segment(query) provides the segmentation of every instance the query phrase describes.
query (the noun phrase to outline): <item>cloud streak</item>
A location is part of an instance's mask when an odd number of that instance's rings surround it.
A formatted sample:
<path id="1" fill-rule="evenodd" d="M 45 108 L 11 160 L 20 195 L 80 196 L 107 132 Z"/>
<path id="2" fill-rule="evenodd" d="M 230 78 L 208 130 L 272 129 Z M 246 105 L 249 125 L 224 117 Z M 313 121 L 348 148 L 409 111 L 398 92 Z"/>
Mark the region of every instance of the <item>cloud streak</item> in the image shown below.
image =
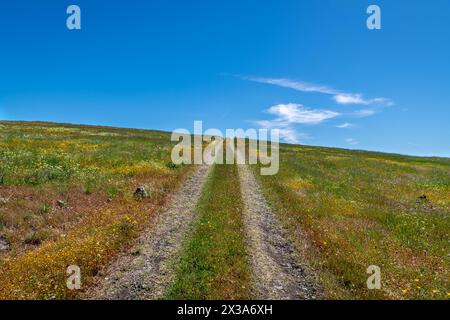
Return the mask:
<path id="1" fill-rule="evenodd" d="M 382 97 L 370 99 L 366 99 L 362 94 L 356 93 L 347 93 L 328 86 L 314 84 L 301 81 L 295 81 L 290 79 L 282 78 L 247 77 L 241 77 L 244 79 L 250 81 L 278 86 L 304 92 L 311 92 L 331 95 L 333 99 L 337 104 L 346 105 L 375 105 L 390 106 L 394 103 L 389 99 Z"/>
<path id="2" fill-rule="evenodd" d="M 348 138 L 344 140 L 350 145 L 358 145 L 359 143 L 360 142 L 353 138 Z"/>
<path id="3" fill-rule="evenodd" d="M 307 92 L 315 92 L 327 94 L 338 94 L 339 92 L 332 88 L 325 86 L 313 84 L 305 82 L 297 81 L 281 78 L 274 78 L 252 77 L 244 77 L 243 79 L 250 81 L 261 83 L 270 84 L 282 87 L 293 89 L 298 91 Z"/>
<path id="4" fill-rule="evenodd" d="M 309 137 L 308 135 L 301 133 L 297 132 L 294 128 L 278 128 L 280 139 L 288 143 L 296 144 L 300 143 L 301 140 L 308 139 Z"/>
<path id="5" fill-rule="evenodd" d="M 275 116 L 275 118 L 270 120 L 262 120 L 254 121 L 259 127 L 269 129 L 278 129 L 280 133 L 280 138 L 289 143 L 299 143 L 300 139 L 308 138 L 308 136 L 297 132 L 293 126 L 297 124 L 312 125 L 317 125 L 325 121 L 339 116 L 340 113 L 328 110 L 312 109 L 299 104 L 291 103 L 286 104 L 279 104 L 270 107 L 266 112 Z"/>
<path id="6" fill-rule="evenodd" d="M 279 121 L 284 121 L 289 123 L 304 124 L 319 124 L 326 120 L 339 116 L 340 114 L 336 112 L 327 110 L 312 109 L 305 107 L 300 104 L 290 103 L 288 104 L 279 104 L 271 107 L 266 111 L 269 113 L 277 116 Z"/>
<path id="7" fill-rule="evenodd" d="M 354 127 L 354 125 L 350 123 L 347 122 L 339 125 L 336 125 L 337 128 L 341 128 L 341 129 Z"/>
<path id="8" fill-rule="evenodd" d="M 372 109 L 361 109 L 361 110 L 354 111 L 352 115 L 359 118 L 369 117 L 374 115 L 378 112 L 376 110 Z"/>

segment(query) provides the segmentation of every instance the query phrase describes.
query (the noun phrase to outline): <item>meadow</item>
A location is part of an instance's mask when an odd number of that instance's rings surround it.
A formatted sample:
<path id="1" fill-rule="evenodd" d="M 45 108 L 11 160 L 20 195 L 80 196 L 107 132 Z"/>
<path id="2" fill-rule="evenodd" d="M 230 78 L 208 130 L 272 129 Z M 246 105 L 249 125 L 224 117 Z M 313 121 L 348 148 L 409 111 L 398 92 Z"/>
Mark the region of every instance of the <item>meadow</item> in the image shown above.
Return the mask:
<path id="1" fill-rule="evenodd" d="M 169 133 L 147 130 L 32 122 L 0 122 L 0 299 L 78 299 L 83 292 L 67 290 L 67 266 L 76 265 L 81 267 L 83 288 L 88 288 L 91 281 L 137 238 L 152 222 L 157 213 L 167 202 L 173 193 L 193 171 L 194 166 L 175 166 L 170 159 L 172 146 Z M 280 172 L 273 176 L 261 176 L 259 165 L 251 166 L 264 195 L 302 257 L 316 274 L 322 297 L 330 299 L 449 299 L 450 292 L 450 159 L 414 157 L 382 153 L 282 144 L 280 148 Z M 199 200 L 190 235 L 183 243 L 174 282 L 168 287 L 164 299 L 245 299 L 253 297 L 251 273 L 242 217 L 243 202 L 236 165 L 214 165 Z M 366 285 L 367 269 L 371 264 L 381 268 L 381 290 L 369 290 Z M 148 197 L 136 197 L 134 191 L 144 185 Z"/>
<path id="2" fill-rule="evenodd" d="M 82 277 L 83 284 L 87 285 L 92 277 L 149 224 L 153 215 L 166 201 L 171 192 L 178 186 L 190 169 L 186 166 L 175 166 L 170 161 L 171 142 L 169 134 L 155 131 L 138 130 L 28 122 L 0 122 L 0 240 L 9 248 L 0 251 L 0 299 L 42 299 L 75 298 L 76 294 L 66 288 L 66 268 L 70 265 L 78 265 L 83 270 Z M 143 185 L 149 195 L 145 198 L 136 198 L 133 191 Z"/>
<path id="3" fill-rule="evenodd" d="M 243 209 L 242 198 L 240 192 L 236 165 L 215 165 L 203 191 L 202 196 L 197 206 L 197 220 L 194 224 L 192 236 L 186 241 L 176 268 L 176 278 L 165 294 L 165 299 L 211 300 L 218 299 L 251 299 L 252 295 L 251 271 L 248 263 L 249 259 L 244 238 L 242 213 Z"/>
<path id="4" fill-rule="evenodd" d="M 305 146 L 281 145 L 280 150 L 280 173 L 274 176 L 260 176 L 256 165 L 254 171 L 262 186 L 263 192 L 298 245 L 304 257 L 317 272 L 326 298 L 335 299 L 449 299 L 450 292 L 450 159 L 411 157 L 391 154 Z M 371 264 L 381 267 L 381 290 L 368 290 L 366 284 L 368 276 L 366 270 Z"/>

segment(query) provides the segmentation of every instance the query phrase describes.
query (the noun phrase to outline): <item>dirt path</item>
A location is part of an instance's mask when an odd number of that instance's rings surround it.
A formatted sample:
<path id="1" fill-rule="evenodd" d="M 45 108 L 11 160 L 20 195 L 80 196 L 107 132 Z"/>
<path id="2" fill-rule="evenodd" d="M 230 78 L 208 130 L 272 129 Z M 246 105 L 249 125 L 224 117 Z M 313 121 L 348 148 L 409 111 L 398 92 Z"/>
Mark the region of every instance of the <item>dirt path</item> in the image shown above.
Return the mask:
<path id="1" fill-rule="evenodd" d="M 196 205 L 209 172 L 210 166 L 202 165 L 197 168 L 196 173 L 176 192 L 165 210 L 161 212 L 150 229 L 143 233 L 137 245 L 127 254 L 123 254 L 106 272 L 107 276 L 97 288 L 88 296 L 99 299 L 158 299 L 163 295 L 167 286 L 173 278 L 173 266 L 184 238 L 195 215 Z"/>
<path id="2" fill-rule="evenodd" d="M 251 260 L 252 270 L 258 299 L 316 299 L 318 290 L 314 278 L 300 258 L 289 241 L 280 223 L 268 205 L 253 174 L 247 165 L 239 165 L 239 176 L 244 205 L 244 222 Z"/>

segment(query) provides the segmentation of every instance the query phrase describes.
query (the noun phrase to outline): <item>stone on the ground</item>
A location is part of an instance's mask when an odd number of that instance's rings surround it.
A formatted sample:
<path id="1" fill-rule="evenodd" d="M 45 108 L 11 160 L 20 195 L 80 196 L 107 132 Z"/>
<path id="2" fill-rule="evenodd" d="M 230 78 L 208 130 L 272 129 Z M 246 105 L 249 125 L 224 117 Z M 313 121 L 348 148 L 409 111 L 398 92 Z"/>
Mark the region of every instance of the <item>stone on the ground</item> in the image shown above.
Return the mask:
<path id="1" fill-rule="evenodd" d="M 0 251 L 2 251 L 9 250 L 10 246 L 8 242 L 4 237 L 0 237 Z"/>
<path id="2" fill-rule="evenodd" d="M 144 186 L 140 186 L 142 187 L 138 187 L 134 193 L 134 196 L 140 198 L 144 198 L 148 196 L 148 194 Z"/>

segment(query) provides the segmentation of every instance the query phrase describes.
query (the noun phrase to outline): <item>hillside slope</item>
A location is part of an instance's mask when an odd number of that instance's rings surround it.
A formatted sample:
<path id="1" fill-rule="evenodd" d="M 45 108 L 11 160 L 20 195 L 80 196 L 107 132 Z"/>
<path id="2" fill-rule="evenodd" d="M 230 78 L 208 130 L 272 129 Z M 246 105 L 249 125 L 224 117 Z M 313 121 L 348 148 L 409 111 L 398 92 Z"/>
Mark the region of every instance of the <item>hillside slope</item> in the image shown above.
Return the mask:
<path id="1" fill-rule="evenodd" d="M 142 233 L 158 221 L 156 217 L 172 196 L 193 172 L 193 166 L 175 166 L 170 160 L 172 145 L 169 132 L 34 122 L 0 122 L 0 299 L 32 299 L 79 298 L 78 292 L 66 289 L 66 266 L 77 265 L 83 269 L 83 285 L 88 287 L 100 272 L 112 264 L 120 253 L 140 255 L 127 250 Z M 312 271 L 325 298 L 426 299 L 445 299 L 450 297 L 450 159 L 413 157 L 373 152 L 293 145 L 280 145 L 280 172 L 274 176 L 260 176 L 259 165 L 251 166 L 257 188 L 287 233 L 284 242 L 291 242 L 295 252 Z M 241 250 L 249 233 L 245 215 L 251 209 L 241 203 L 240 181 L 235 167 L 214 169 L 214 174 L 204 189 L 198 207 L 199 220 L 183 245 L 175 282 L 168 288 L 167 297 L 248 297 L 252 264 L 248 248 Z M 367 268 L 373 264 L 381 268 L 381 290 L 369 290 L 366 285 Z M 135 197 L 135 189 L 142 186 L 146 189 L 147 197 Z M 256 205 L 252 215 L 262 214 Z M 191 274 L 192 278 L 185 280 L 184 274 Z"/>
<path id="2" fill-rule="evenodd" d="M 319 273 L 329 298 L 386 298 L 441 299 L 450 297 L 450 158 L 425 158 L 339 149 L 286 145 L 281 148 L 280 156 L 281 160 L 280 171 L 276 176 L 258 176 L 266 197 L 279 214 L 292 236 L 304 249 L 303 254 Z M 365 272 L 371 264 L 381 268 L 381 290 L 367 290 L 366 280 L 370 276 Z"/>
<path id="3" fill-rule="evenodd" d="M 0 122 L 0 238 L 5 247 L 0 253 L 1 264 L 0 283 L 0 298 L 65 298 L 74 296 L 75 292 L 66 289 L 66 268 L 70 265 L 78 265 L 83 271 L 83 284 L 88 284 L 90 279 L 149 224 L 160 207 L 165 203 L 167 198 L 191 170 L 187 167 L 177 167 L 170 163 L 170 135 L 163 132 L 112 128 L 25 122 Z M 148 197 L 141 198 L 133 196 L 136 188 L 145 186 Z"/>

